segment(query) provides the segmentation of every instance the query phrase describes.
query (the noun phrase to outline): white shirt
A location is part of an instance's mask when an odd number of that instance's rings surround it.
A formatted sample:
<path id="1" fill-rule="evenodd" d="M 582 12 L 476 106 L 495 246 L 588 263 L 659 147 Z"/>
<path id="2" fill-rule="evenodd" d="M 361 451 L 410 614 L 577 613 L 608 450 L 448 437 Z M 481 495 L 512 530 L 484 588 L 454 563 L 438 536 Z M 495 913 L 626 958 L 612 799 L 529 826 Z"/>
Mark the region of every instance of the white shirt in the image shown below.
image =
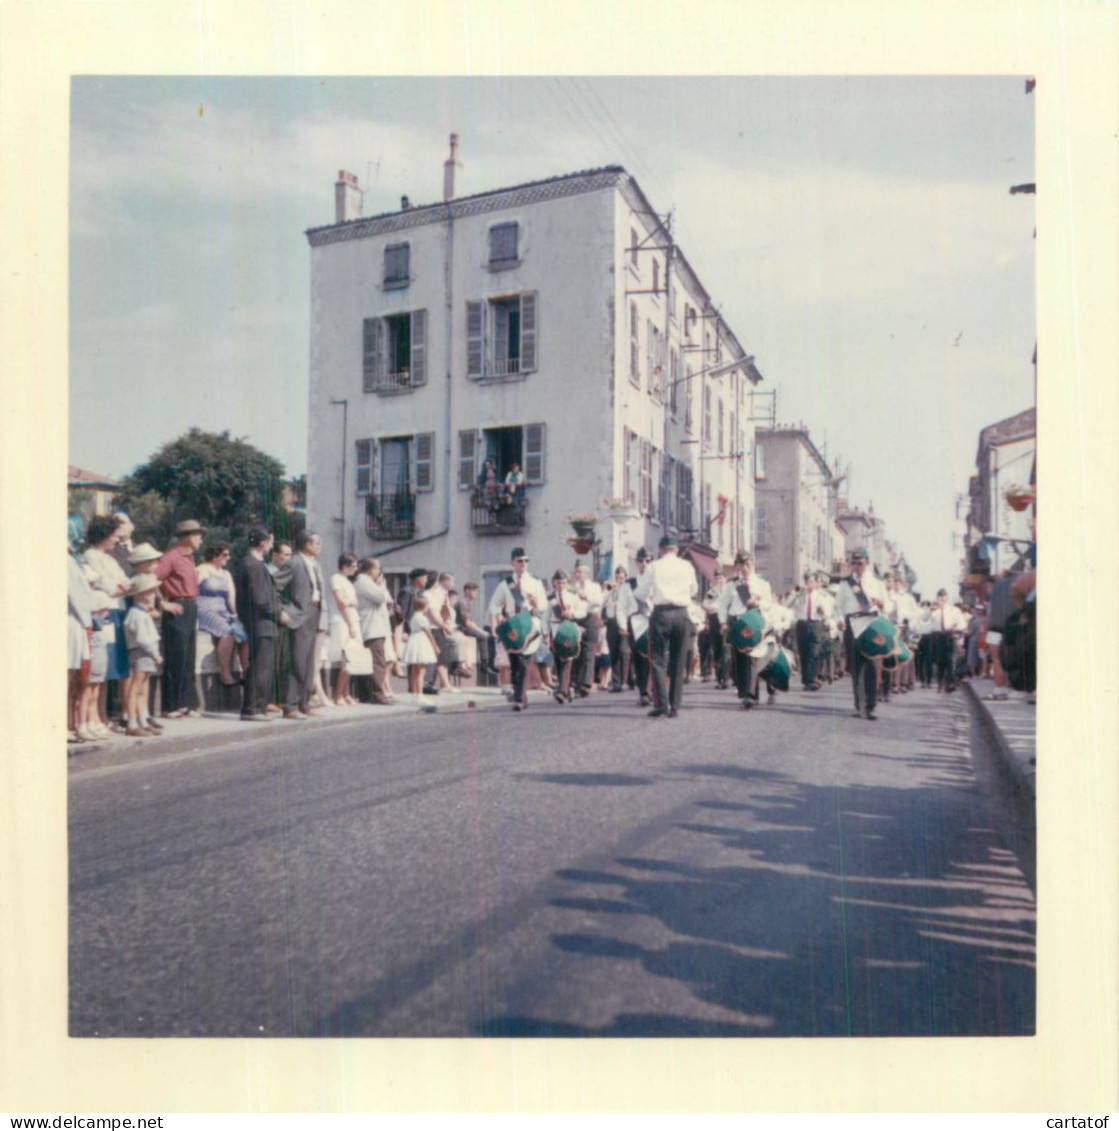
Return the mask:
<path id="1" fill-rule="evenodd" d="M 935 632 L 942 631 L 952 632 L 957 631 L 965 631 L 967 626 L 966 617 L 953 605 L 946 604 L 942 606 L 934 605 L 929 614 L 929 631 Z"/>
<path id="2" fill-rule="evenodd" d="M 526 571 L 521 575 L 520 586 L 523 598 L 521 606 L 534 615 L 541 616 L 547 612 L 547 599 L 543 584 Z M 494 623 L 504 615 L 513 616 L 516 611 L 516 602 L 512 591 L 515 580 L 515 574 L 513 581 L 503 580 L 497 587 L 488 609 L 488 615 Z M 529 602 L 530 597 L 535 601 L 536 609 L 532 608 Z"/>
<path id="3" fill-rule="evenodd" d="M 739 586 L 744 581 L 740 574 L 728 579 L 716 602 L 716 614 L 720 625 L 726 625 L 730 619 L 736 619 L 747 611 L 747 605 L 742 601 L 739 591 Z M 769 622 L 771 609 L 773 602 L 772 591 L 768 581 L 753 572 L 744 580 L 750 592 L 750 599 L 756 601 L 758 608 Z"/>
<path id="4" fill-rule="evenodd" d="M 565 618 L 571 620 L 582 620 L 587 616 L 588 610 L 587 603 L 581 595 L 567 587 L 562 596 L 562 600 Z M 551 603 L 558 610 L 560 603 L 560 595 L 557 590 Z"/>
<path id="5" fill-rule="evenodd" d="M 866 612 L 872 612 L 877 614 L 880 610 L 872 603 L 877 598 L 885 607 L 887 594 L 882 582 L 868 568 L 861 580 L 855 579 L 867 599 L 868 607 L 865 611 L 860 604 L 855 591 L 846 579 L 839 584 L 836 598 L 835 609 L 837 617 L 842 620 L 851 615 Z"/>
<path id="6" fill-rule="evenodd" d="M 669 553 L 652 563 L 647 572 L 650 576 L 652 606 L 675 606 L 686 608 L 698 591 L 694 568 L 675 554 Z"/>
<path id="7" fill-rule="evenodd" d="M 587 611 L 582 615 L 586 616 L 591 613 L 601 613 L 604 601 L 604 595 L 601 585 L 589 579 L 581 583 L 575 583 L 572 592 L 582 597 L 585 603 Z"/>
<path id="8" fill-rule="evenodd" d="M 895 594 L 895 606 L 897 619 L 899 624 L 904 621 L 908 621 L 911 627 L 921 618 L 921 611 L 914 597 L 908 591 L 900 591 Z"/>
<path id="9" fill-rule="evenodd" d="M 627 579 L 616 591 L 617 597 L 615 608 L 615 617 L 620 628 L 624 631 L 628 631 L 628 622 L 630 617 L 638 612 L 637 599 L 635 595 L 635 590 L 645 575 L 640 575 L 633 579 L 638 584 L 632 587 Z"/>
<path id="10" fill-rule="evenodd" d="M 816 589 L 811 591 L 805 590 L 798 594 L 790 604 L 797 620 L 810 620 L 815 621 L 829 618 L 834 613 L 834 603 L 830 594 L 826 590 Z"/>

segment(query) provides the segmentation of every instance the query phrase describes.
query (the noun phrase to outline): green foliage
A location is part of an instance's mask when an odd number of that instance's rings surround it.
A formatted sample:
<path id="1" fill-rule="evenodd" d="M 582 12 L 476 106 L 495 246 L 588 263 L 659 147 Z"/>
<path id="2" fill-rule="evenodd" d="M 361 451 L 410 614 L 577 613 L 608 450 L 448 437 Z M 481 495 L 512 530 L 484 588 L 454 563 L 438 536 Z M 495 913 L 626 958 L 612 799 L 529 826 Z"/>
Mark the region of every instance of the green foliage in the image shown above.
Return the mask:
<path id="1" fill-rule="evenodd" d="M 219 434 L 192 428 L 188 433 L 168 443 L 125 479 L 115 505 L 129 513 L 136 527 L 135 541 L 151 541 L 161 550 L 169 544 L 175 524 L 192 517 L 208 528 L 207 541 L 225 540 L 234 544 L 235 551 L 244 546 L 248 529 L 259 524 L 289 537 L 294 525 L 302 522 L 302 515 L 289 515 L 284 506 L 284 467 L 279 461 L 226 431 Z"/>

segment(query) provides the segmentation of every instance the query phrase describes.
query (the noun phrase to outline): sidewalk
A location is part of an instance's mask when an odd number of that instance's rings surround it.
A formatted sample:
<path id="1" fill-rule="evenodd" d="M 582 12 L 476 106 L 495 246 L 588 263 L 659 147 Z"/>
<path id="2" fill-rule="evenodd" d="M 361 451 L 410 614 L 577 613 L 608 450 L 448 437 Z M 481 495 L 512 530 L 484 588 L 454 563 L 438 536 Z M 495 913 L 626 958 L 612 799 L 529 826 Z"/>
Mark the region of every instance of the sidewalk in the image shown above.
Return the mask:
<path id="1" fill-rule="evenodd" d="M 992 678 L 965 680 L 963 687 L 977 705 L 984 723 L 1006 763 L 1008 769 L 1014 780 L 1028 790 L 1031 796 L 1036 796 L 1036 706 L 1027 702 L 1026 697 L 1012 690 L 1008 691 L 1009 699 L 994 701 L 983 698 L 996 692 Z"/>
<path id="2" fill-rule="evenodd" d="M 418 706 L 410 694 L 396 692 L 396 703 L 390 706 L 359 705 L 320 708 L 320 716 L 305 720 L 287 720 L 277 714 L 273 723 L 248 723 L 241 720 L 237 712 L 208 711 L 197 718 L 161 719 L 164 730 L 161 735 L 142 738 L 115 735 L 108 739 L 67 745 L 69 758 L 80 758 L 89 754 L 143 753 L 157 755 L 222 746 L 245 739 L 257 740 L 269 735 L 303 733 L 349 723 L 368 722 L 375 724 L 382 720 L 425 713 L 447 714 L 506 705 L 505 688 L 462 687 L 455 692 L 422 697 L 422 703 Z"/>

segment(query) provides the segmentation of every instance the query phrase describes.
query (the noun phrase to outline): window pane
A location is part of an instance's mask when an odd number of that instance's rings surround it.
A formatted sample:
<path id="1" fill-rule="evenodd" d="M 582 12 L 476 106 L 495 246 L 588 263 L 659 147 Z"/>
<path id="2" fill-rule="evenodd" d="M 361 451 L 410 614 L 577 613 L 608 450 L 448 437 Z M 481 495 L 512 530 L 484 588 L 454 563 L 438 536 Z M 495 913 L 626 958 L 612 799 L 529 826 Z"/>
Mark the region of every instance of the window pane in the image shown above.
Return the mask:
<path id="1" fill-rule="evenodd" d="M 496 226 L 490 229 L 490 262 L 508 261 L 517 259 L 518 226 L 515 222 Z"/>

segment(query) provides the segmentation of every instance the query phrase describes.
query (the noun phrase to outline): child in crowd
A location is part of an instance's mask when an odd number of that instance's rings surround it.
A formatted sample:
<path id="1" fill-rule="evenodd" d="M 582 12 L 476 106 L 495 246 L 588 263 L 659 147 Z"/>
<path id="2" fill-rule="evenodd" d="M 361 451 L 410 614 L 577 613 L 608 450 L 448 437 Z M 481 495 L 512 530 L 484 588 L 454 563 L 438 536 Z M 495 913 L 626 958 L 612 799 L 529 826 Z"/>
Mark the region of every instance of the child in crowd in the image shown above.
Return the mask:
<path id="1" fill-rule="evenodd" d="M 402 661 L 408 669 L 409 692 L 415 696 L 417 702 L 422 702 L 425 667 L 436 663 L 438 654 L 426 612 L 429 602 L 421 593 L 417 593 L 412 602 L 412 614 L 409 626 L 409 636 L 403 652 Z"/>
<path id="2" fill-rule="evenodd" d="M 152 574 L 140 575 L 133 579 L 129 591 L 134 603 L 126 615 L 124 625 L 131 677 L 125 706 L 127 721 L 126 735 L 133 737 L 149 736 L 158 733 L 146 726 L 150 676 L 157 672 L 162 663 L 159 629 L 156 625 L 156 599 L 160 584 L 159 579 Z"/>

